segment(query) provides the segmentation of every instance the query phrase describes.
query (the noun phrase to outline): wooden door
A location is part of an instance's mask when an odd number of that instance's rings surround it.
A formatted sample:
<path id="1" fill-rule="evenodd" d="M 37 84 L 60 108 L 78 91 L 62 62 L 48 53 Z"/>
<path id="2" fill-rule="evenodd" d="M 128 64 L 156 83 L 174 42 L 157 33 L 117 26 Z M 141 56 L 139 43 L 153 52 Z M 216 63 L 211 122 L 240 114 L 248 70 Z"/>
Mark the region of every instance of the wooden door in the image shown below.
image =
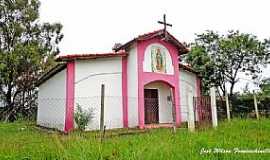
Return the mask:
<path id="1" fill-rule="evenodd" d="M 159 123 L 159 109 L 158 94 L 158 90 L 156 89 L 144 89 L 144 102 L 145 120 L 145 124 Z"/>

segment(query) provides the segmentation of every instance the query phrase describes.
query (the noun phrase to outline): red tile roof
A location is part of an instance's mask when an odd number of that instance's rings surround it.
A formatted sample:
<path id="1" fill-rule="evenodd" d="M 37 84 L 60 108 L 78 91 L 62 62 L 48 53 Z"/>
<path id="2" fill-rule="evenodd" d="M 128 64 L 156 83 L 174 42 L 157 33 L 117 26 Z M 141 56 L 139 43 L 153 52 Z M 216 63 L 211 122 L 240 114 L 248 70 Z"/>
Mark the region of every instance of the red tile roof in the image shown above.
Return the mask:
<path id="1" fill-rule="evenodd" d="M 197 75 L 201 74 L 199 72 L 195 70 L 191 67 L 187 65 L 185 65 L 181 63 L 179 63 L 179 68 L 181 68 L 185 70 L 195 74 Z"/>
<path id="2" fill-rule="evenodd" d="M 115 52 L 105 53 L 96 53 L 76 54 L 69 54 L 56 57 L 56 61 L 66 61 L 80 59 L 94 59 L 99 58 L 116 57 L 120 57 L 127 56 L 127 54 L 125 51 L 125 49 L 137 41 L 146 40 L 157 37 L 162 38 L 164 38 L 165 33 L 163 29 L 159 29 L 161 30 L 158 30 L 140 35 L 139 36 L 135 38 L 115 49 Z M 65 68 L 66 68 L 66 64 L 62 62 L 56 66 L 46 73 L 41 76 L 37 83 L 37 87 L 43 83 L 48 79 L 56 74 Z M 173 36 L 168 32 L 166 30 L 167 38 L 169 38 L 164 40 L 171 42 L 174 46 L 175 45 L 179 51 L 179 54 L 184 54 L 190 51 L 180 42 Z M 179 64 L 179 67 L 194 73 L 197 74 L 199 73 L 197 72 L 191 68 L 182 64 Z"/>
<path id="3" fill-rule="evenodd" d="M 135 38 L 128 42 L 115 49 L 116 52 L 106 53 L 95 53 L 77 54 L 70 54 L 59 56 L 56 59 L 56 61 L 64 61 L 78 59 L 94 59 L 98 58 L 115 57 L 127 56 L 127 54 L 124 50 L 131 45 L 136 41 L 148 40 L 149 39 L 157 37 L 163 37 L 164 35 L 165 34 L 163 29 L 159 29 L 161 30 L 158 30 L 140 35 L 136 38 Z M 166 30 L 166 34 L 168 35 L 166 40 L 172 43 L 176 46 L 179 51 L 179 54 L 184 54 L 190 51 L 187 48 L 173 36 L 168 32 Z"/>
<path id="4" fill-rule="evenodd" d="M 114 57 L 118 57 L 127 56 L 127 53 L 123 51 L 118 51 L 120 52 L 103 53 L 95 53 L 79 54 L 73 54 L 63 55 L 56 58 L 56 61 L 63 61 L 79 59 L 92 59 L 101 58 Z"/>
<path id="5" fill-rule="evenodd" d="M 65 69 L 66 67 L 66 63 L 64 62 L 59 62 L 59 63 L 48 71 L 41 75 L 38 80 L 36 84 L 36 86 L 39 86 L 49 79 L 53 76 L 57 74 L 59 72 Z"/>
<path id="6" fill-rule="evenodd" d="M 163 29 L 159 29 L 161 30 L 158 30 L 151 32 L 140 35 L 137 37 L 131 40 L 126 43 L 115 49 L 116 51 L 125 49 L 132 45 L 134 42 L 139 41 L 151 39 L 157 37 L 164 37 L 164 35 L 165 33 Z M 179 51 L 179 54 L 184 54 L 190 51 L 189 50 L 187 47 L 186 47 L 180 42 L 172 35 L 168 32 L 166 30 L 167 37 L 168 39 L 166 40 L 172 43 L 172 44 L 176 46 Z"/>

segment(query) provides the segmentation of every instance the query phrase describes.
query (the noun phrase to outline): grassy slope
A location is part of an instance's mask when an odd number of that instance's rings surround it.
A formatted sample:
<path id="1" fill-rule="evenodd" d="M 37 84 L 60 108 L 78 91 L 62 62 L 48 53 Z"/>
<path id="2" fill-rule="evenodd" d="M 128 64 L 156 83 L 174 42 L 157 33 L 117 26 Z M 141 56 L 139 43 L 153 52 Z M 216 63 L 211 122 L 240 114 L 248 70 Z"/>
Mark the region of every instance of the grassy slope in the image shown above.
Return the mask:
<path id="1" fill-rule="evenodd" d="M 49 133 L 43 132 L 35 128 L 33 124 L 21 123 L 6 124 L 0 123 L 0 159 L 73 159 L 142 159 L 229 159 L 270 159 L 270 153 L 266 154 L 199 154 L 202 148 L 210 149 L 217 148 L 231 149 L 236 148 L 246 149 L 265 148 L 270 148 L 270 120 L 263 120 L 259 121 L 251 120 L 234 120 L 233 122 L 221 124 L 217 130 L 210 129 L 193 133 L 186 132 L 186 129 L 178 129 L 177 134 L 172 134 L 170 129 L 156 129 L 146 133 L 113 137 L 107 138 L 102 145 L 93 132 L 81 133 L 75 132 L 67 136 L 57 133 Z"/>

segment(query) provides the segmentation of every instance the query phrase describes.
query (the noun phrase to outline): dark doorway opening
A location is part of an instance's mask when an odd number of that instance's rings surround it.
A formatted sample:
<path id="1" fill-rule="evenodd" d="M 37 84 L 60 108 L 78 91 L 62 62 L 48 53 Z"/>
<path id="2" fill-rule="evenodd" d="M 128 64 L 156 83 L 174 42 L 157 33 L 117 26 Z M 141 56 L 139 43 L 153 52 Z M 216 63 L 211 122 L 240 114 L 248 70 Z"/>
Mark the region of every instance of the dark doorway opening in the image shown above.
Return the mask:
<path id="1" fill-rule="evenodd" d="M 145 120 L 145 124 L 148 124 L 159 123 L 159 106 L 158 93 L 158 89 L 144 89 L 144 104 Z"/>

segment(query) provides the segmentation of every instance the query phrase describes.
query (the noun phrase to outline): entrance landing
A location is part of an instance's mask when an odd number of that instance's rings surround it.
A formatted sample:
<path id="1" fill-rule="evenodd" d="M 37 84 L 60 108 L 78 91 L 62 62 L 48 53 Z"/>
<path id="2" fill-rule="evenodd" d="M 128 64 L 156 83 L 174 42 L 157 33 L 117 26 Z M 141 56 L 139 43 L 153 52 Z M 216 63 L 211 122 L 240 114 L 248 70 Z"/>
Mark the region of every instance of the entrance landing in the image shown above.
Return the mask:
<path id="1" fill-rule="evenodd" d="M 145 124 L 145 128 L 147 129 L 156 128 L 172 128 L 173 126 L 173 124 L 171 123 L 161 123 L 159 124 Z"/>

